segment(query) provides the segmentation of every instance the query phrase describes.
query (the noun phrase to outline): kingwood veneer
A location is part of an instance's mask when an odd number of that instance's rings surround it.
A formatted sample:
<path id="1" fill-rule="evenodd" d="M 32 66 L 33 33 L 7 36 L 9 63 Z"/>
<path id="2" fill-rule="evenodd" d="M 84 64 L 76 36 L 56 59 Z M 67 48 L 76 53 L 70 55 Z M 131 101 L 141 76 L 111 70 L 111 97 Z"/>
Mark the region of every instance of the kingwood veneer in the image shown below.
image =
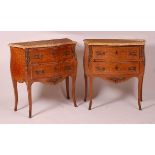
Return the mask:
<path id="1" fill-rule="evenodd" d="M 85 102 L 87 98 L 87 77 L 89 77 L 90 89 L 90 100 L 89 109 L 90 111 L 92 106 L 93 86 L 93 80 L 95 77 L 99 77 L 113 82 L 116 83 L 121 82 L 127 80 L 132 77 L 137 77 L 138 79 L 138 102 L 139 110 L 141 110 L 141 105 L 140 101 L 142 101 L 142 87 L 144 72 L 145 63 L 144 48 L 144 44 L 145 44 L 144 40 L 131 40 L 111 39 L 85 39 L 84 41 L 85 45 L 84 62 L 84 66 L 85 88 L 85 100 L 84 98 Z"/>
<path id="2" fill-rule="evenodd" d="M 17 82 L 21 83 L 26 82 L 28 94 L 29 104 L 29 117 L 33 116 L 32 115 L 32 104 L 31 87 L 33 83 L 33 82 L 37 82 L 50 83 L 55 84 L 62 81 L 62 80 L 66 79 L 66 85 L 67 97 L 69 100 L 69 76 L 73 77 L 72 78 L 72 94 L 74 105 L 76 108 L 75 86 L 77 70 L 77 61 L 75 51 L 76 42 L 73 41 L 69 39 L 56 39 L 54 40 L 36 41 L 30 42 L 12 43 L 10 44 L 11 54 L 11 61 L 10 65 L 13 85 L 14 89 L 15 99 L 15 106 L 14 110 L 17 111 L 18 97 Z"/>

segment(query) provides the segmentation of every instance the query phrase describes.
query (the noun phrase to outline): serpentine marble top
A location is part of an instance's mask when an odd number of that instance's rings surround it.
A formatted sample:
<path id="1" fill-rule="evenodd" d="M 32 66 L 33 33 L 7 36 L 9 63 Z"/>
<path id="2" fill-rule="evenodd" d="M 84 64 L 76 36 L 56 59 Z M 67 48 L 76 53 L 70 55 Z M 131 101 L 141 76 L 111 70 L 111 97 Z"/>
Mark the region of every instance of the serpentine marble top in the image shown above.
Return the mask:
<path id="1" fill-rule="evenodd" d="M 145 40 L 138 40 L 124 39 L 85 39 L 84 42 L 85 43 L 89 45 L 98 45 L 113 46 L 121 46 L 136 45 L 143 45 L 145 44 Z"/>
<path id="2" fill-rule="evenodd" d="M 76 42 L 71 40 L 67 38 L 63 38 L 65 39 L 57 39 L 49 40 L 33 41 L 27 42 L 11 43 L 8 45 L 11 47 L 16 47 L 25 49 L 28 48 L 35 48 L 48 47 L 57 46 L 71 44 L 76 44 Z"/>

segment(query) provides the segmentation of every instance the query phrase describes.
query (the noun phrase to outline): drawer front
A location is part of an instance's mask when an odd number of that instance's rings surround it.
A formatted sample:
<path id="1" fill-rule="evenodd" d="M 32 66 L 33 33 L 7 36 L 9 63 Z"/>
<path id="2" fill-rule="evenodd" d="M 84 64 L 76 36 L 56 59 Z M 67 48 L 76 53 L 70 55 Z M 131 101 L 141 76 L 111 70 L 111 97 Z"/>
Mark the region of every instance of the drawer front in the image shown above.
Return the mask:
<path id="1" fill-rule="evenodd" d="M 73 53 L 72 46 L 57 46 L 59 47 L 45 48 L 40 48 L 34 49 L 30 49 L 30 53 L 29 55 L 30 59 L 30 63 L 43 63 L 52 62 L 65 61 L 67 59 L 72 59 L 73 57 Z"/>
<path id="2" fill-rule="evenodd" d="M 140 57 L 140 48 L 138 46 L 134 47 L 133 46 L 129 47 L 112 47 L 98 46 L 94 46 L 92 47 L 93 55 L 93 59 L 100 60 L 107 60 L 111 61 L 116 60 L 138 60 Z"/>
<path id="3" fill-rule="evenodd" d="M 57 50 L 58 52 L 57 48 L 38 48 L 36 49 L 30 49 L 29 58 L 30 56 L 30 63 L 43 63 L 50 62 L 54 62 L 58 61 L 58 55 Z"/>
<path id="4" fill-rule="evenodd" d="M 72 46 L 60 46 L 58 50 L 59 50 L 59 56 L 60 60 L 63 60 L 64 61 L 68 59 L 72 59 L 74 55 L 73 51 Z"/>
<path id="5" fill-rule="evenodd" d="M 59 74 L 60 73 L 60 69 L 59 64 L 55 63 L 51 64 L 44 64 L 38 65 L 40 64 L 36 65 L 31 65 L 31 78 L 34 79 L 46 78 L 50 78 Z"/>
<path id="6" fill-rule="evenodd" d="M 93 74 L 138 74 L 139 72 L 139 62 L 127 62 L 121 63 L 109 62 L 111 63 L 105 62 L 95 62 L 92 64 L 92 68 Z"/>

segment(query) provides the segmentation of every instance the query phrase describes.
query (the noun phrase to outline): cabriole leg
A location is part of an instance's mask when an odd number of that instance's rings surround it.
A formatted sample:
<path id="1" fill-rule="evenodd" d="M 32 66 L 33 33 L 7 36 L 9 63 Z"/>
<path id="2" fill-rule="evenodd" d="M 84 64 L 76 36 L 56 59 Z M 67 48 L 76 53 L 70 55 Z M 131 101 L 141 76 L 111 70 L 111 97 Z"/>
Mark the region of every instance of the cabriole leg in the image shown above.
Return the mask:
<path id="1" fill-rule="evenodd" d="M 84 100 L 86 103 L 87 97 L 87 91 L 88 87 L 87 89 L 88 85 L 87 83 L 88 83 L 87 79 L 87 75 L 84 75 L 85 83 L 85 95 Z"/>
<path id="2" fill-rule="evenodd" d="M 66 89 L 67 95 L 67 99 L 70 99 L 69 92 L 69 77 L 67 77 L 66 80 Z"/>
<path id="3" fill-rule="evenodd" d="M 76 76 L 72 76 L 72 96 L 75 108 L 76 106 L 77 108 L 76 99 L 75 90 L 76 80 Z"/>
<path id="4" fill-rule="evenodd" d="M 14 111 L 17 111 L 18 101 L 18 94 L 17 81 L 13 79 L 12 79 L 14 91 L 15 99 L 15 104 Z"/>
<path id="5" fill-rule="evenodd" d="M 143 78 L 144 77 L 140 76 L 138 78 L 138 102 L 139 110 L 142 110 L 141 106 L 142 96 L 142 88 Z"/>
<path id="6" fill-rule="evenodd" d="M 89 78 L 90 86 L 90 98 L 89 109 L 90 111 L 92 107 L 92 103 L 93 89 L 93 77 L 91 77 Z"/>
<path id="7" fill-rule="evenodd" d="M 141 85 L 141 97 L 140 98 L 142 102 L 143 100 L 143 76 L 140 78 L 142 78 Z"/>
<path id="8" fill-rule="evenodd" d="M 28 82 L 27 85 L 28 96 L 29 106 L 29 118 L 33 117 L 32 116 L 32 96 L 31 89 L 32 83 L 30 82 Z"/>

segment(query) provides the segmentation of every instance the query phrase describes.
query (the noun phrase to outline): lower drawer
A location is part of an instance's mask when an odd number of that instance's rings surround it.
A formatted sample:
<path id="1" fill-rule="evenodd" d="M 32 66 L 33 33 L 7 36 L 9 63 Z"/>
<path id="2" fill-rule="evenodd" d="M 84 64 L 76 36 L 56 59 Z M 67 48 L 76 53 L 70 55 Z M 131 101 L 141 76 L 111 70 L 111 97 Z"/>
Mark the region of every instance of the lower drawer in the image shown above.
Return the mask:
<path id="1" fill-rule="evenodd" d="M 139 72 L 139 62 L 93 62 L 92 65 L 92 70 L 93 74 L 138 74 Z"/>
<path id="2" fill-rule="evenodd" d="M 31 79 L 47 78 L 51 78 L 50 77 L 58 75 L 60 72 L 60 68 L 58 64 L 57 63 L 54 63 L 50 64 L 43 64 L 31 65 Z"/>
<path id="3" fill-rule="evenodd" d="M 61 70 L 61 74 L 71 74 L 75 72 L 76 72 L 76 62 L 72 61 L 68 62 L 62 63 L 60 65 Z"/>
<path id="4" fill-rule="evenodd" d="M 76 62 L 72 61 L 67 61 L 65 62 L 56 63 L 40 64 L 32 64 L 30 68 L 31 72 L 31 79 L 49 78 L 56 76 L 70 74 L 76 72 Z"/>

